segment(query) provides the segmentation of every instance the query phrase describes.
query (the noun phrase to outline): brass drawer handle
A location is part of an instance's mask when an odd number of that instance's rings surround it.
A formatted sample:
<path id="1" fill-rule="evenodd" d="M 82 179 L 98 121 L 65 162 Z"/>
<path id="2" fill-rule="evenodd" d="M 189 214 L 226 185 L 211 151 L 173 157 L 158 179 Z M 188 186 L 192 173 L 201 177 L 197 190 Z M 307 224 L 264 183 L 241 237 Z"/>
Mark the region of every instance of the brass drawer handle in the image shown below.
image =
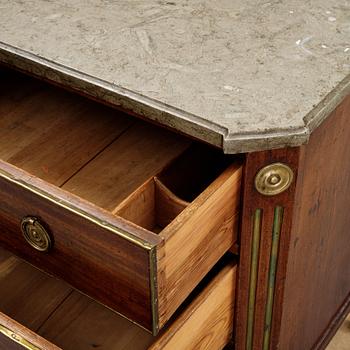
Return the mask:
<path id="1" fill-rule="evenodd" d="M 27 216 L 22 219 L 21 224 L 21 229 L 25 239 L 33 248 L 39 251 L 43 252 L 47 252 L 51 249 L 52 245 L 52 241 L 47 231 L 39 221 L 36 217 Z"/>

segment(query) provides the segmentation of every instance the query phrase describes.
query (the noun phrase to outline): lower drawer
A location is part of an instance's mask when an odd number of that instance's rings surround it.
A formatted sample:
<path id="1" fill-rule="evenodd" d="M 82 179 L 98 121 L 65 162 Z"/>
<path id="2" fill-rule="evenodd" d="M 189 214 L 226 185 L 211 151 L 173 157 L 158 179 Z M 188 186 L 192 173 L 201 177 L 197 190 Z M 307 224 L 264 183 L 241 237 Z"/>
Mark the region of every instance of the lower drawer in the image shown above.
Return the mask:
<path id="1" fill-rule="evenodd" d="M 233 312 L 235 288 L 236 268 L 231 256 L 224 257 L 203 281 L 157 337 L 153 337 L 150 333 L 89 298 L 70 288 L 66 283 L 48 276 L 4 250 L 0 250 L 0 350 L 18 349 L 41 350 L 84 350 L 97 348 L 107 350 L 180 349 L 208 349 L 212 350 L 221 349 L 230 341 L 233 324 Z"/>

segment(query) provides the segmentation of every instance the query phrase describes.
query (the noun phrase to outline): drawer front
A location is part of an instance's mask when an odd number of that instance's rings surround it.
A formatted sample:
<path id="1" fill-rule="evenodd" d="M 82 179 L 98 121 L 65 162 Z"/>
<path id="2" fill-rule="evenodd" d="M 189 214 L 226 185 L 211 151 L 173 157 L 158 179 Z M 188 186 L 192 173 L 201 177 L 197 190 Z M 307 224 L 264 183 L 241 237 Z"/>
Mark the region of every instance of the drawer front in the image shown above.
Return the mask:
<path id="1" fill-rule="evenodd" d="M 148 329 L 152 329 L 152 319 L 150 277 L 150 258 L 152 251 L 152 236 L 146 241 L 141 239 L 133 241 L 126 231 L 109 229 L 108 225 L 112 225 L 117 220 L 110 217 L 103 217 L 101 212 L 94 221 L 94 207 L 73 198 L 65 198 L 60 191 L 37 179 L 32 179 L 23 172 L 10 167 L 3 164 L 0 179 L 0 244 L 44 271 L 63 279 L 76 288 L 87 294 L 105 305 L 114 309 Z M 52 246 L 49 252 L 36 251 L 25 239 L 21 231 L 21 220 L 29 215 L 35 217 L 42 221 L 52 240 Z M 71 205 L 74 204 L 82 211 L 77 214 Z"/>

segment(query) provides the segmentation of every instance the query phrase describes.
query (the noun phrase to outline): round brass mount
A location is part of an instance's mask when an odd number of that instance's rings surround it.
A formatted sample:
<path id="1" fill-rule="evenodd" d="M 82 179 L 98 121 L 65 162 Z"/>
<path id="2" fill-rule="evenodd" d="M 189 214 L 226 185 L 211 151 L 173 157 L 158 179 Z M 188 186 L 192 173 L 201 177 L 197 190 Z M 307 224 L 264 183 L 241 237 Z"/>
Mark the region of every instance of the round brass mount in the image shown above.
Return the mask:
<path id="1" fill-rule="evenodd" d="M 25 239 L 33 248 L 39 251 L 45 252 L 49 251 L 52 246 L 52 242 L 50 237 L 47 231 L 39 221 L 36 217 L 29 216 L 22 218 L 21 225 L 21 229 Z"/>
<path id="2" fill-rule="evenodd" d="M 273 163 L 260 169 L 255 178 L 255 187 L 258 192 L 266 196 L 273 196 L 282 193 L 289 188 L 293 180 L 294 175 L 292 169 L 288 166 L 282 163 Z"/>

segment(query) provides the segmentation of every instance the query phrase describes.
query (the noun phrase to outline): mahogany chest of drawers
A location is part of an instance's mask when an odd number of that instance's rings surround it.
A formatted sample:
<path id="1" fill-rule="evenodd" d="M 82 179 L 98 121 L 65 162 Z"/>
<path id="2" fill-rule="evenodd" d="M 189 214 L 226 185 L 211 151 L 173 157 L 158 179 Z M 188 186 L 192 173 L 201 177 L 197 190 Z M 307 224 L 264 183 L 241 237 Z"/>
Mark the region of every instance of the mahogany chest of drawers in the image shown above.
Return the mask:
<path id="1" fill-rule="evenodd" d="M 0 350 L 89 350 L 198 350 L 297 350 L 324 349 L 350 309 L 350 249 L 348 208 L 350 201 L 350 97 L 348 8 L 337 0 L 292 3 L 288 2 L 166 1 L 52 1 L 0 2 Z"/>
<path id="2" fill-rule="evenodd" d="M 13 338 L 21 349 L 28 341 L 33 349 L 55 348 L 55 344 L 65 349 L 86 349 L 88 341 L 108 349 L 131 348 L 173 349 L 183 343 L 183 348 L 222 348 L 231 338 L 235 323 L 235 340 L 237 348 L 274 348 L 280 340 L 292 344 L 294 340 L 286 339 L 285 325 L 304 320 L 306 304 L 322 300 L 324 305 L 318 321 L 312 320 L 308 329 L 322 345 L 329 337 L 320 338 L 315 326 L 326 327 L 325 318 L 335 314 L 334 324 L 338 324 L 346 310 L 349 279 L 345 273 L 349 250 L 345 227 L 348 217 L 345 210 L 349 193 L 347 145 L 350 128 L 346 123 L 350 101 L 347 97 L 325 124 L 337 125 L 334 136 L 320 128 L 307 146 L 260 152 L 239 156 L 224 155 L 218 150 L 147 123 L 5 67 L 1 71 L 1 131 L 0 208 L 1 246 L 40 269 L 68 283 L 64 283 L 35 270 L 6 251 L 1 251 L 1 310 L 51 341 L 52 345 L 3 314 L 1 324 L 1 336 Z M 313 148 L 324 149 L 321 162 Z M 336 307 L 343 300 L 343 312 L 335 315 Z M 328 137 L 333 137 L 330 148 L 324 145 Z M 71 287 L 101 303 L 96 302 L 75 291 Z M 340 175 L 345 181 L 334 181 Z M 96 318 L 105 326 L 96 325 Z M 292 332 L 299 331 L 296 323 Z M 331 282 L 325 285 L 324 276 Z"/>

